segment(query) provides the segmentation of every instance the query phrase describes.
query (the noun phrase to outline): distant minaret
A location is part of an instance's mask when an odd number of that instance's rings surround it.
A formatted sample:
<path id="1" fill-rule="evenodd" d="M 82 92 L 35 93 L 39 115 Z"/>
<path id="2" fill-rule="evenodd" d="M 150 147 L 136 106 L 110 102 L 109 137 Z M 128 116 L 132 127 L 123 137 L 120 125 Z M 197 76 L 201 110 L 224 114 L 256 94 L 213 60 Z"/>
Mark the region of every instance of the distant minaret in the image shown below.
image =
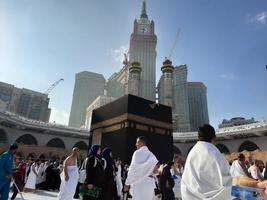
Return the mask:
<path id="1" fill-rule="evenodd" d="M 155 101 L 156 96 L 155 92 L 156 82 L 156 50 L 157 38 L 154 32 L 154 24 L 153 20 L 149 20 L 146 10 L 146 1 L 144 0 L 142 2 L 142 7 L 141 12 L 140 19 L 135 19 L 134 24 L 134 29 L 131 35 L 130 46 L 129 55 L 130 53 L 130 62 L 137 61 L 142 64 L 142 71 L 140 79 L 140 91 L 139 96 L 148 100 Z"/>
<path id="2" fill-rule="evenodd" d="M 132 61 L 131 66 L 129 69 L 129 94 L 136 95 L 134 96 L 139 96 L 140 94 L 140 76 L 142 69 L 139 62 L 133 62 Z"/>
<path id="3" fill-rule="evenodd" d="M 161 68 L 162 74 L 159 85 L 159 103 L 172 107 L 173 107 L 173 74 L 174 66 L 173 68 L 172 63 L 167 57 L 163 63 L 163 65 Z"/>

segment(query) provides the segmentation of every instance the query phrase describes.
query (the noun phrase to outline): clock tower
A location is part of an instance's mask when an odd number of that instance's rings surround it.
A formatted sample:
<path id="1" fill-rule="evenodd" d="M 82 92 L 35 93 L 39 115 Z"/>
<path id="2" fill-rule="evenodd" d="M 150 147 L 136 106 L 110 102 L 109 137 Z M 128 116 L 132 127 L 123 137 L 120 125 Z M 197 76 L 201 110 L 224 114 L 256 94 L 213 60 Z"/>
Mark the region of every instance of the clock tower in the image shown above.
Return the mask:
<path id="1" fill-rule="evenodd" d="M 148 100 L 155 101 L 156 95 L 155 96 L 156 78 L 156 51 L 157 37 L 154 31 L 154 24 L 153 20 L 149 20 L 148 16 L 146 12 L 146 1 L 144 0 L 142 2 L 142 9 L 141 14 L 139 19 L 135 19 L 134 24 L 134 30 L 131 35 L 130 46 L 130 62 L 139 62 L 141 66 L 142 70 L 140 80 L 140 89 L 139 96 Z"/>

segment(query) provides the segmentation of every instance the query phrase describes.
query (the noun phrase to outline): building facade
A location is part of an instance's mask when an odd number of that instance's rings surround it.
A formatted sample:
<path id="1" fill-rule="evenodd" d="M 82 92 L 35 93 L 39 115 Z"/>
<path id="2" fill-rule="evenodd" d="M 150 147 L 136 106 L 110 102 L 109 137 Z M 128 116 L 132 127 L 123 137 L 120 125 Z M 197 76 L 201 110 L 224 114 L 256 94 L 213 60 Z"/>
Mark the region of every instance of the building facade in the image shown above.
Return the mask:
<path id="1" fill-rule="evenodd" d="M 174 128 L 176 130 L 182 132 L 190 131 L 191 130 L 190 125 L 189 112 L 188 91 L 187 78 L 188 70 L 186 65 L 181 65 L 179 66 L 174 68 L 173 78 L 174 102 L 173 110 Z"/>
<path id="2" fill-rule="evenodd" d="M 156 51 L 157 37 L 155 34 L 155 28 L 153 20 L 149 20 L 146 11 L 146 3 L 144 0 L 142 3 L 142 10 L 141 14 L 140 19 L 136 19 L 134 22 L 134 29 L 132 34 L 131 34 L 129 54 L 130 54 L 130 62 L 134 62 L 136 61 L 140 63 L 142 67 L 141 79 L 140 80 L 141 91 L 139 96 L 148 100 L 155 101 L 156 95 L 155 91 L 156 83 Z"/>
<path id="3" fill-rule="evenodd" d="M 104 76 L 96 73 L 85 71 L 77 74 L 76 73 L 75 83 L 72 102 L 71 111 L 70 113 L 69 124 L 70 127 L 79 128 L 84 125 L 85 121 L 86 112 L 86 108 L 99 96 L 104 95 L 105 81 L 106 83 Z"/>
<path id="4" fill-rule="evenodd" d="M 235 152 L 242 152 L 246 150 L 245 154 L 251 158 L 252 160 L 255 159 L 265 160 L 267 152 L 267 121 L 261 121 L 253 123 L 250 124 L 242 125 L 235 127 L 228 127 L 216 129 L 216 146 L 220 151 L 222 153 L 227 154 Z M 197 131 L 193 132 L 174 132 L 173 135 L 174 144 L 176 147 L 176 152 L 181 155 L 186 156 L 198 140 L 198 132 Z M 259 151 L 254 151 L 258 149 Z"/>
<path id="5" fill-rule="evenodd" d="M 192 131 L 197 131 L 199 126 L 201 126 L 204 124 L 209 124 L 209 119 L 207 101 L 207 89 L 205 85 L 201 82 L 188 82 L 188 92 L 189 112 L 189 116 L 191 128 Z"/>
<path id="6" fill-rule="evenodd" d="M 125 70 L 127 70 L 125 67 L 120 70 L 120 71 L 115 73 L 107 80 L 106 87 L 107 96 L 111 96 L 115 98 L 119 98 L 128 93 L 128 87 L 125 86 L 125 85 L 128 81 L 128 71 Z"/>
<path id="7" fill-rule="evenodd" d="M 1 82 L 0 83 L 0 109 L 8 111 L 19 115 L 27 118 L 32 119 L 39 121 L 48 122 L 49 120 L 51 111 L 49 107 L 49 99 L 47 94 L 42 93 L 35 91 L 23 88 L 22 89 L 18 88 L 13 85 Z"/>
<path id="8" fill-rule="evenodd" d="M 203 83 L 199 82 L 187 82 L 187 65 L 181 65 L 177 67 L 173 67 L 170 60 L 166 59 L 163 63 L 162 69 L 162 75 L 159 81 L 158 86 L 158 99 L 159 103 L 172 107 L 173 119 L 173 130 L 177 132 L 184 132 L 197 131 L 198 127 L 206 123 L 209 123 L 208 109 L 207 104 L 207 89 Z"/>
<path id="9" fill-rule="evenodd" d="M 49 123 L 38 121 L 23 117 L 17 114 L 12 113 L 7 111 L 0 110 L 0 154 L 9 148 L 9 145 L 15 142 L 18 144 L 19 148 L 16 157 L 24 159 L 30 159 L 34 160 L 38 158 L 44 160 L 44 161 L 48 160 L 52 161 L 54 160 L 63 161 L 69 153 L 73 147 L 77 147 L 81 150 L 81 154 L 84 158 L 87 154 L 88 150 L 89 131 L 68 127 L 67 126 L 54 123 Z"/>
<path id="10" fill-rule="evenodd" d="M 219 128 L 231 127 L 236 126 L 244 125 L 253 123 L 257 123 L 256 122 L 253 117 L 250 119 L 246 119 L 243 117 L 237 117 L 233 118 L 229 120 L 223 119 L 222 123 L 220 125 L 219 123 Z"/>
<path id="11" fill-rule="evenodd" d="M 86 112 L 86 117 L 85 124 L 84 128 L 87 130 L 90 130 L 90 128 L 92 117 L 93 110 L 98 108 L 111 102 L 115 100 L 116 98 L 104 95 L 98 97 L 87 107 Z"/>

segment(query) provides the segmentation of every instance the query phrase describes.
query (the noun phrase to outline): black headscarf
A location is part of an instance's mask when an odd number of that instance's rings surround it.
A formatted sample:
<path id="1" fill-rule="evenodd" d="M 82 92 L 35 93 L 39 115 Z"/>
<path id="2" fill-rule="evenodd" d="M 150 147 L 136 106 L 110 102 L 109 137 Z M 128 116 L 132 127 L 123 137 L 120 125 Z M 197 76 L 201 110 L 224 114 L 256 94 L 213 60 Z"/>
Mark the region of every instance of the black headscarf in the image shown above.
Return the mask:
<path id="1" fill-rule="evenodd" d="M 93 145 L 90 150 L 88 156 L 88 157 L 93 156 L 99 157 L 100 159 L 101 156 L 97 154 L 98 150 L 102 147 L 99 145 Z"/>
<path id="2" fill-rule="evenodd" d="M 103 158 L 108 162 L 112 162 L 113 160 L 111 156 L 110 155 L 111 151 L 112 152 L 110 148 L 105 148 L 102 153 L 102 158 Z"/>

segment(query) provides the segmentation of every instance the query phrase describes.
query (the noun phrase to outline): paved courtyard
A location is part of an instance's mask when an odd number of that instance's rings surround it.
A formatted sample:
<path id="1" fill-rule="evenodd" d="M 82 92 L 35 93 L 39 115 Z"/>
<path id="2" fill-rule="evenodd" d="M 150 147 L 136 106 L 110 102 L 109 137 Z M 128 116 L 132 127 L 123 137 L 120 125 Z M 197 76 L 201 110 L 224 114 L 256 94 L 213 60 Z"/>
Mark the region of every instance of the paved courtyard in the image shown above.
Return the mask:
<path id="1" fill-rule="evenodd" d="M 24 198 L 24 200 L 57 200 L 58 198 L 57 199 L 58 192 L 42 191 L 38 191 L 35 193 L 22 193 L 22 194 Z M 22 200 L 21 196 L 19 193 L 16 198 L 16 200 Z M 13 193 L 10 193 L 10 198 L 12 194 Z"/>

